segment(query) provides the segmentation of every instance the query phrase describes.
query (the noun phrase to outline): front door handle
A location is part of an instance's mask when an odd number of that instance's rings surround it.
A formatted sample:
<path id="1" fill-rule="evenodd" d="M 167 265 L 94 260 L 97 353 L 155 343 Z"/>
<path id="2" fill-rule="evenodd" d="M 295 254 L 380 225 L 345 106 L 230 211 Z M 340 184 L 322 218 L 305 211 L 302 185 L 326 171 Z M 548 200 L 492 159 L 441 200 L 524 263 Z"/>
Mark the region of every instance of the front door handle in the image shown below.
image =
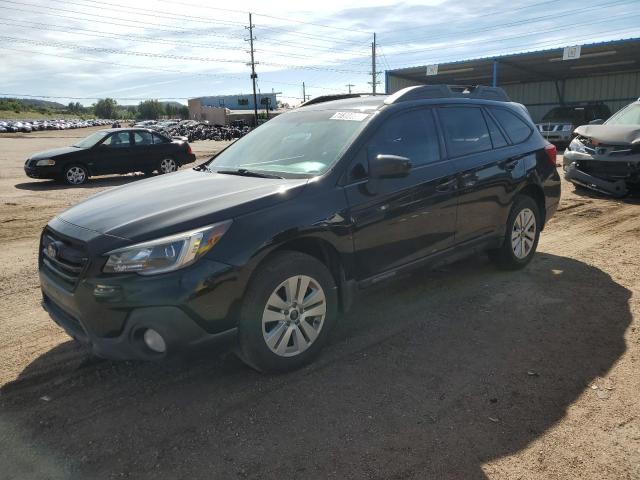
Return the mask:
<path id="1" fill-rule="evenodd" d="M 455 188 L 457 181 L 456 177 L 449 177 L 440 181 L 435 188 L 437 192 L 445 192 L 450 191 Z"/>

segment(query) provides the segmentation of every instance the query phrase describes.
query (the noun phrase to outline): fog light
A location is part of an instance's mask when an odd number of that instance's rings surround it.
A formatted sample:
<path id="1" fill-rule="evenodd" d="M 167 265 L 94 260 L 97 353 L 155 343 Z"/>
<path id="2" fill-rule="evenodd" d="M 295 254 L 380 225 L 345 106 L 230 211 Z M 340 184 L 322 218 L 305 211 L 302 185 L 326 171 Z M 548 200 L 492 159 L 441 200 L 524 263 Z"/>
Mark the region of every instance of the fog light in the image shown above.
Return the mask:
<path id="1" fill-rule="evenodd" d="M 166 344 L 162 336 L 156 331 L 152 329 L 147 329 L 144 333 L 143 339 L 148 348 L 155 352 L 160 353 L 164 353 L 166 350 Z"/>

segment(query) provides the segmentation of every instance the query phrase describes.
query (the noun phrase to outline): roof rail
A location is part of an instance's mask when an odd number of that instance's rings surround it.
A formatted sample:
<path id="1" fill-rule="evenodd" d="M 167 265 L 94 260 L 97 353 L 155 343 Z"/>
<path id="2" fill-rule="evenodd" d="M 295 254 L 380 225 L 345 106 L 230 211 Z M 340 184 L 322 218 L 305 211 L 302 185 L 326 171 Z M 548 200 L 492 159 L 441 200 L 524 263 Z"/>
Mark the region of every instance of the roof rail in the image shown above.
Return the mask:
<path id="1" fill-rule="evenodd" d="M 300 107 L 337 100 L 347 99 L 352 98 L 357 98 L 365 96 L 369 96 L 374 95 L 371 93 L 347 93 L 343 94 L 338 94 L 324 95 L 316 97 L 301 104 Z"/>
<path id="2" fill-rule="evenodd" d="M 385 100 L 385 104 L 392 104 L 400 102 L 430 99 L 447 98 L 468 98 L 510 102 L 511 100 L 503 89 L 499 87 L 492 87 L 479 85 L 475 86 L 455 85 L 448 85 L 441 84 L 437 85 L 427 85 L 408 87 L 398 91 Z"/>

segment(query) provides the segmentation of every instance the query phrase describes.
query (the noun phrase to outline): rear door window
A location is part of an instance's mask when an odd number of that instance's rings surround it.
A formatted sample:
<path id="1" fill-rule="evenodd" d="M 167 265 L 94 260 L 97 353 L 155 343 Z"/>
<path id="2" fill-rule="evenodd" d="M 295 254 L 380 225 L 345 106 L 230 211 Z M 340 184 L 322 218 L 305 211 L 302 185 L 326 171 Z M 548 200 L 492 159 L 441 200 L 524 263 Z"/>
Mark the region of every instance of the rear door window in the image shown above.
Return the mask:
<path id="1" fill-rule="evenodd" d="M 492 146 L 490 134 L 481 109 L 476 107 L 445 107 L 438 109 L 438 114 L 440 118 L 446 141 L 449 154 L 454 157 L 491 150 Z"/>
<path id="2" fill-rule="evenodd" d="M 134 132 L 134 142 L 136 146 L 140 146 L 149 145 L 153 143 L 152 136 L 150 132 L 142 131 L 138 131 Z"/>
<path id="3" fill-rule="evenodd" d="M 153 134 L 153 142 L 154 144 L 169 143 L 169 139 L 167 139 L 167 138 L 157 134 Z"/>
<path id="4" fill-rule="evenodd" d="M 510 138 L 513 144 L 517 144 L 523 142 L 530 137 L 532 130 L 530 126 L 516 115 L 502 108 L 491 108 L 492 113 Z"/>

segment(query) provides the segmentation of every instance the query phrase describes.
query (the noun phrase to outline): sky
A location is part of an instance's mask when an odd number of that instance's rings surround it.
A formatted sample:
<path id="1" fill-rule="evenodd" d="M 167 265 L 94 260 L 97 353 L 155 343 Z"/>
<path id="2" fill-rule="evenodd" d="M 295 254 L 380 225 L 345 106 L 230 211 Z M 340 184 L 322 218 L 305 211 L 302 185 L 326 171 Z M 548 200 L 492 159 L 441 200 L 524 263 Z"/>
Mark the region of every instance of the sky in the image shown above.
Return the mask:
<path id="1" fill-rule="evenodd" d="M 55 0 L 0 0 L 0 96 L 32 96 L 66 103 L 74 100 L 88 106 L 99 98 L 112 97 L 122 104 L 136 104 L 143 99 L 175 100 L 185 104 L 188 98 L 211 95 L 251 93 L 248 12 L 253 12 L 255 58 L 260 92 L 281 92 L 279 99 L 294 106 L 302 101 L 302 82 L 311 97 L 334 93 L 371 91 L 371 45 L 376 32 L 379 91 L 384 91 L 384 70 L 640 36 L 640 0 L 430 0 L 421 2 L 373 0 L 272 1 L 240 0 L 233 2 L 190 0 Z"/>

